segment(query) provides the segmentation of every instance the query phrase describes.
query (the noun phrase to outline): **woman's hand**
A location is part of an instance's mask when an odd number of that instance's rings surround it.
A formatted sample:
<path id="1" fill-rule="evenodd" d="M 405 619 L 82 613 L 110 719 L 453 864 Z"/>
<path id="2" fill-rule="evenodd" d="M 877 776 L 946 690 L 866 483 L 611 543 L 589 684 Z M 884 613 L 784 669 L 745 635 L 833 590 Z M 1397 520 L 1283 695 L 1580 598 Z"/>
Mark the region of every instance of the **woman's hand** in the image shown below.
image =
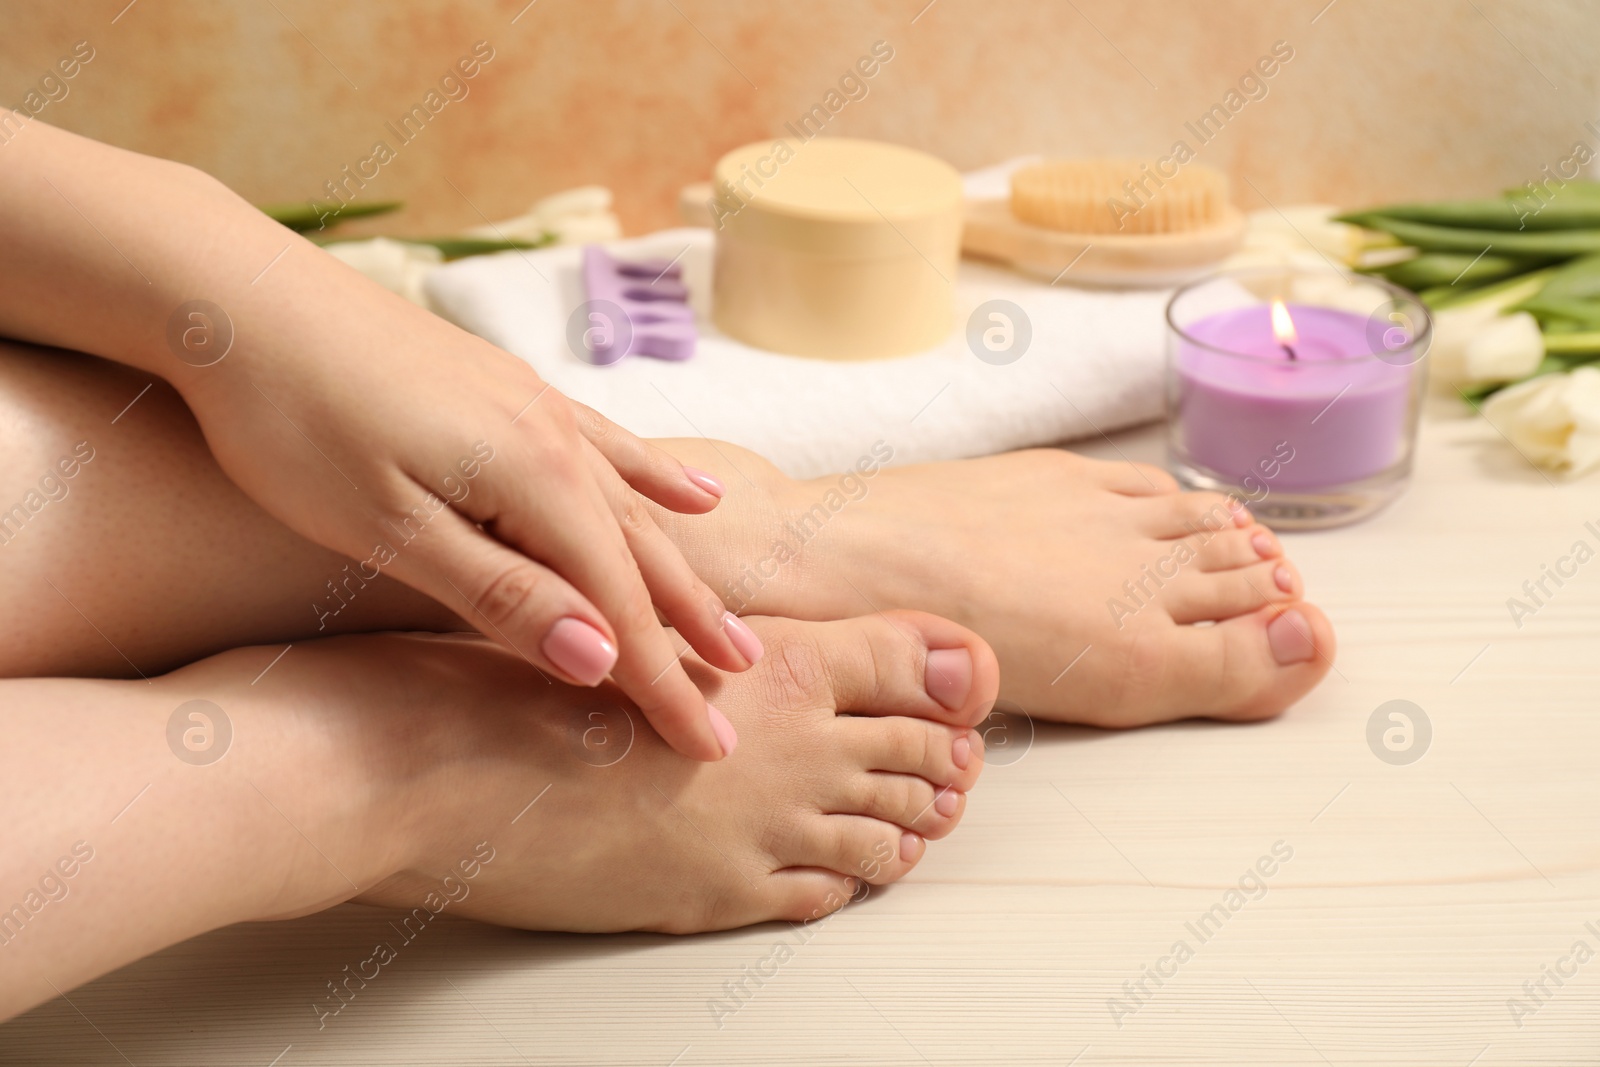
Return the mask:
<path id="1" fill-rule="evenodd" d="M 733 750 L 734 732 L 688 679 L 653 605 L 708 664 L 741 671 L 761 656 L 760 643 L 697 576 L 652 521 L 638 494 L 674 511 L 696 513 L 715 508 L 722 487 L 714 478 L 687 468 L 547 386 L 526 364 L 379 287 L 193 170 L 108 147 L 34 123 L 12 142 L 0 178 L 0 271 L 11 282 L 0 294 L 0 329 L 19 338 L 92 352 L 168 378 L 192 408 L 221 467 L 256 502 L 295 531 L 357 561 L 327 582 L 328 605 L 359 595 L 363 582 L 384 571 L 426 593 L 556 678 L 590 686 L 609 674 L 677 751 L 713 761 Z"/>

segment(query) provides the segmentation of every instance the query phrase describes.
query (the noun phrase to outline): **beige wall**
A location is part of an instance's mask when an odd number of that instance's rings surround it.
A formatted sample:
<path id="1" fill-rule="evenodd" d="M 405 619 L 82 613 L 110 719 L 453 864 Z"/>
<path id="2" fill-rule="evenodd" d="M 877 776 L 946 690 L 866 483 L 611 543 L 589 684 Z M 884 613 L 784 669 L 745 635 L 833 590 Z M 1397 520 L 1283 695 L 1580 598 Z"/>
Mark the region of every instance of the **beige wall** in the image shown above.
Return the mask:
<path id="1" fill-rule="evenodd" d="M 1600 144 L 1600 66 L 1600 3 L 1570 0 L 1337 0 L 1318 16 L 1327 0 L 1074 0 L 904 0 L 537 0 L 512 23 L 527 0 L 368 0 L 155 0 L 7 1 L 0 3 L 0 102 L 15 103 L 78 40 L 88 38 L 97 54 L 40 118 L 110 142 L 200 165 L 256 201 L 305 199 L 383 139 L 398 150 L 364 195 L 408 200 L 410 211 L 380 228 L 411 233 L 450 231 L 514 213 L 544 193 L 587 181 L 612 185 L 629 232 L 672 223 L 676 189 L 703 176 L 724 149 L 772 134 L 815 103 L 881 38 L 895 55 L 829 125 L 830 132 L 911 143 L 967 168 L 1025 152 L 1162 156 L 1179 137 L 1235 176 L 1235 199 L 1247 210 L 1271 201 L 1323 199 L 1350 205 L 1387 198 L 1469 194 L 1523 181 L 1569 155 L 1575 139 Z M 448 104 L 413 143 L 402 146 L 387 128 L 481 39 L 495 49 L 464 100 Z M 1294 56 L 1204 148 L 1184 126 L 1223 97 L 1279 39 L 1293 47 Z"/>

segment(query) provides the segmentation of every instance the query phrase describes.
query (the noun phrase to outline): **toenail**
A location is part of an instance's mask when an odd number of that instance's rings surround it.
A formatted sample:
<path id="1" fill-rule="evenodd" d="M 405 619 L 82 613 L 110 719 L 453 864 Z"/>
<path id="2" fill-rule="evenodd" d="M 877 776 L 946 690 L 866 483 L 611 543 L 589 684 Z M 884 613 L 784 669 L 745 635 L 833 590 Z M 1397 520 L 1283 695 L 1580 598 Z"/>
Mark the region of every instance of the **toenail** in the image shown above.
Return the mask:
<path id="1" fill-rule="evenodd" d="M 549 630 L 541 645 L 541 649 L 550 663 L 580 684 L 591 686 L 598 686 L 614 666 L 618 656 L 616 647 L 595 627 L 577 617 L 565 617 L 558 620 Z"/>
<path id="2" fill-rule="evenodd" d="M 1273 571 L 1274 582 L 1283 593 L 1294 593 L 1294 575 L 1287 566 L 1279 565 Z"/>
<path id="3" fill-rule="evenodd" d="M 726 492 L 726 487 L 722 481 L 710 473 L 693 467 L 683 466 L 683 472 L 694 484 L 708 494 L 716 498 L 722 498 Z"/>
<path id="4" fill-rule="evenodd" d="M 1233 513 L 1233 520 L 1236 526 L 1242 528 L 1247 527 L 1255 521 L 1250 511 L 1242 503 L 1230 497 L 1229 505 Z"/>
<path id="5" fill-rule="evenodd" d="M 1279 554 L 1279 547 L 1277 541 L 1269 532 L 1262 530 L 1251 537 L 1251 544 L 1262 558 L 1270 558 Z"/>
<path id="6" fill-rule="evenodd" d="M 742 619 L 730 612 L 723 614 L 722 623 L 725 633 L 738 652 L 752 665 L 759 661 L 764 656 L 764 648 L 759 638 Z"/>
<path id="7" fill-rule="evenodd" d="M 845 881 L 846 895 L 852 898 L 860 887 L 860 883 L 858 879 L 854 877 L 847 877 Z"/>
<path id="8" fill-rule="evenodd" d="M 930 650 L 926 656 L 925 673 L 925 689 L 932 698 L 949 710 L 958 710 L 964 703 L 972 687 L 973 665 L 971 654 L 966 648 Z"/>
<path id="9" fill-rule="evenodd" d="M 962 735 L 954 740 L 952 747 L 952 761 L 958 770 L 965 770 L 969 766 L 972 749 L 971 743 L 966 735 Z"/>
<path id="10" fill-rule="evenodd" d="M 914 861 L 919 853 L 921 840 L 917 834 L 907 831 L 902 834 L 900 845 L 900 857 L 903 862 L 909 863 Z"/>
<path id="11" fill-rule="evenodd" d="M 707 708 L 713 732 L 722 748 L 724 757 L 732 755 L 738 744 L 738 738 L 734 727 L 724 714 L 708 702 Z"/>
<path id="12" fill-rule="evenodd" d="M 1280 665 L 1292 665 L 1310 660 L 1316 655 L 1309 624 L 1300 612 L 1292 609 L 1282 613 L 1266 627 L 1270 648 L 1274 658 Z"/>
<path id="13" fill-rule="evenodd" d="M 942 817 L 949 818 L 955 815 L 959 806 L 959 795 L 953 790 L 947 788 L 940 791 L 934 802 L 934 808 Z"/>

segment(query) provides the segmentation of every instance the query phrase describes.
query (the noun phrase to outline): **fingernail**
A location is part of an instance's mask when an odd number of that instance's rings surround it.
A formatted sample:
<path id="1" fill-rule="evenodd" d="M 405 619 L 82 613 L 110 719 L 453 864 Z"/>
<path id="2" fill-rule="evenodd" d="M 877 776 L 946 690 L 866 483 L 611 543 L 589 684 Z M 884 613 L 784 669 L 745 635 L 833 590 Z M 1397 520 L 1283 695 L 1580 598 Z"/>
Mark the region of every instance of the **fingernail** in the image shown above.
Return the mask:
<path id="1" fill-rule="evenodd" d="M 548 632 L 541 646 L 544 655 L 557 668 L 581 684 L 595 687 L 607 676 L 618 658 L 617 649 L 600 631 L 583 620 L 573 617 L 564 617 L 556 622 Z"/>
<path id="2" fill-rule="evenodd" d="M 913 862 L 917 857 L 921 840 L 917 834 L 907 831 L 902 834 L 900 845 L 900 858 L 907 863 Z"/>
<path id="3" fill-rule="evenodd" d="M 933 805 L 938 814 L 946 818 L 954 817 L 959 806 L 959 796 L 957 792 L 949 789 L 944 789 L 937 795 Z"/>
<path id="4" fill-rule="evenodd" d="M 1278 554 L 1278 545 L 1276 539 L 1264 529 L 1252 536 L 1251 544 L 1262 558 L 1270 558 Z"/>
<path id="5" fill-rule="evenodd" d="M 685 475 L 700 488 L 707 493 L 719 499 L 726 495 L 726 486 L 721 480 L 708 472 L 684 465 L 683 470 Z"/>
<path id="6" fill-rule="evenodd" d="M 973 663 L 970 652 L 964 648 L 932 650 L 927 653 L 925 668 L 925 689 L 932 698 L 949 710 L 957 710 L 963 705 L 972 687 Z"/>
<path id="7" fill-rule="evenodd" d="M 730 641 L 741 655 L 751 664 L 758 662 L 764 655 L 764 648 L 762 642 L 749 626 L 731 612 L 725 612 L 722 621 L 723 627 Z"/>
<path id="8" fill-rule="evenodd" d="M 1284 593 L 1294 593 L 1294 576 L 1292 572 L 1287 566 L 1280 565 L 1274 569 L 1273 575 L 1275 583 Z"/>
<path id="9" fill-rule="evenodd" d="M 972 751 L 971 744 L 966 735 L 962 735 L 954 740 L 952 747 L 952 762 L 960 771 L 968 768 Z"/>
<path id="10" fill-rule="evenodd" d="M 722 748 L 724 757 L 731 756 L 737 747 L 738 741 L 736 730 L 723 713 L 708 702 L 707 707 L 713 732 Z"/>
<path id="11" fill-rule="evenodd" d="M 1290 665 L 1307 661 L 1313 658 L 1316 653 L 1312 642 L 1310 626 L 1300 612 L 1292 609 L 1278 616 L 1266 628 L 1270 648 L 1274 658 L 1280 665 Z"/>

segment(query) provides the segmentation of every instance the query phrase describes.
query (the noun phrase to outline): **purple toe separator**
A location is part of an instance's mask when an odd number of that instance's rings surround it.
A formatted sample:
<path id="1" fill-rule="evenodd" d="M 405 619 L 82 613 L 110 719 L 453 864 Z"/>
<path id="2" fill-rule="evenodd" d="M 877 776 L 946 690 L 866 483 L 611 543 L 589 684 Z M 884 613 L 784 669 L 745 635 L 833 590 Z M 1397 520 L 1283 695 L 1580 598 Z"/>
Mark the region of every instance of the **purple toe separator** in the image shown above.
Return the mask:
<path id="1" fill-rule="evenodd" d="M 680 361 L 693 357 L 698 335 L 679 263 L 658 259 L 626 261 L 616 260 L 599 246 L 591 244 L 582 249 L 582 269 L 587 298 L 591 302 L 607 301 L 619 307 L 626 319 L 609 330 L 590 335 L 587 345 L 594 364 L 613 365 L 627 355 L 635 354 Z"/>

